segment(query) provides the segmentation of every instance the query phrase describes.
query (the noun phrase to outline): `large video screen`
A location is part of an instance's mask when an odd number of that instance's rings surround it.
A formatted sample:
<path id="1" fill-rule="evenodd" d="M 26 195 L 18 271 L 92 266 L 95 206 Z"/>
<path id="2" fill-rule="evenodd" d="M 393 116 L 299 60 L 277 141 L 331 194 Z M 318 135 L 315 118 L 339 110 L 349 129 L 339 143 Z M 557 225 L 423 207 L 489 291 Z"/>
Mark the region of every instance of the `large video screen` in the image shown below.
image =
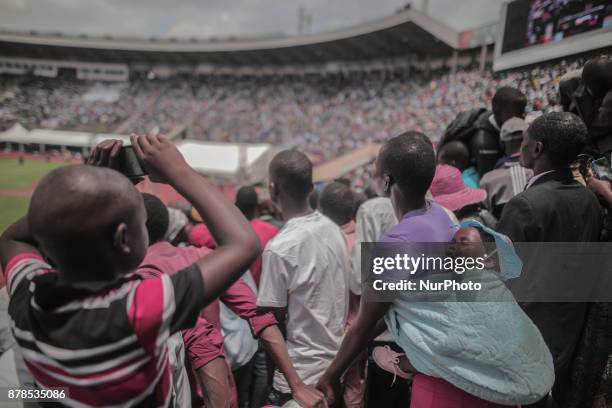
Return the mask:
<path id="1" fill-rule="evenodd" d="M 612 0 L 517 0 L 508 5 L 504 41 L 502 53 L 536 45 L 559 42 L 566 38 L 594 30 L 612 26 Z"/>

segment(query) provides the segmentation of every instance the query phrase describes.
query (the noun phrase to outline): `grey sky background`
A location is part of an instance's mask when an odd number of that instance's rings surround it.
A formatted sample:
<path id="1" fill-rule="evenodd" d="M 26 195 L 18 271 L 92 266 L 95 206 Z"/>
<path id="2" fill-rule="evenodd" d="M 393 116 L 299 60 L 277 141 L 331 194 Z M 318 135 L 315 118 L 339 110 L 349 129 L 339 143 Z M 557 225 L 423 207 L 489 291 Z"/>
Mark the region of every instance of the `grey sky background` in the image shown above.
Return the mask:
<path id="1" fill-rule="evenodd" d="M 311 32 L 331 30 L 392 14 L 406 4 L 408 0 L 305 0 L 299 1 L 281 0 L 0 0 L 0 28 L 21 31 L 35 30 L 43 32 L 61 32 L 67 34 L 107 35 L 137 37 L 195 37 L 199 38 L 280 34 L 296 35 L 298 26 L 298 11 L 301 5 L 312 18 Z M 498 20 L 502 0 L 430 0 L 429 11 L 432 16 L 456 29 L 468 29 Z M 412 0 L 413 7 L 421 8 L 422 0 Z"/>

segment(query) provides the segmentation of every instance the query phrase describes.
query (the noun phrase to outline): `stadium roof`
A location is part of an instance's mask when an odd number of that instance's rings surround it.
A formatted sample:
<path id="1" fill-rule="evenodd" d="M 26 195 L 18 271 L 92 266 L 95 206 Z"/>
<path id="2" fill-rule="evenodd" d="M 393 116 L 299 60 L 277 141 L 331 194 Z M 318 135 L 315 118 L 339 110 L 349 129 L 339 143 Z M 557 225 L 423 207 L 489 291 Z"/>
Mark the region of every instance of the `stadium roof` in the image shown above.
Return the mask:
<path id="1" fill-rule="evenodd" d="M 367 145 L 343 155 L 335 159 L 322 164 L 314 168 L 313 175 L 314 182 L 324 182 L 333 180 L 341 177 L 360 167 L 366 165 L 375 159 L 380 149 L 381 144 L 367 144 Z"/>
<path id="2" fill-rule="evenodd" d="M 193 39 L 136 39 L 107 37 L 99 38 L 84 36 L 75 37 L 55 34 L 0 32 L 0 56 L 15 57 L 76 60 L 115 63 L 215 64 L 222 65 L 266 65 L 319 63 L 340 60 L 363 60 L 375 58 L 392 58 L 410 55 L 440 57 L 450 56 L 453 50 L 459 48 L 459 33 L 451 28 L 414 9 L 410 8 L 384 18 L 337 30 L 307 35 L 260 38 L 238 38 L 199 40 Z"/>

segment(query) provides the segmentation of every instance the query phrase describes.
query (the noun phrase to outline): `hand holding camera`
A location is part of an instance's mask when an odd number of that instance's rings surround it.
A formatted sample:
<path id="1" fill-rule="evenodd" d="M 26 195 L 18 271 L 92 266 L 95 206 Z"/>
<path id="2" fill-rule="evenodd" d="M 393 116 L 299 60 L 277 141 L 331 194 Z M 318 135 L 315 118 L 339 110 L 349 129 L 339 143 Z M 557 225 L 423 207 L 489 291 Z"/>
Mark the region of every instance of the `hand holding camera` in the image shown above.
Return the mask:
<path id="1" fill-rule="evenodd" d="M 92 151 L 85 164 L 103 167 L 107 167 L 117 170 L 136 183 L 142 180 L 144 176 L 149 175 L 151 180 L 155 182 L 166 183 L 176 179 L 186 169 L 190 169 L 183 157 L 174 144 L 163 136 L 150 134 L 141 136 L 131 134 L 131 141 L 132 145 L 124 146 L 121 140 L 106 140 L 97 145 Z"/>

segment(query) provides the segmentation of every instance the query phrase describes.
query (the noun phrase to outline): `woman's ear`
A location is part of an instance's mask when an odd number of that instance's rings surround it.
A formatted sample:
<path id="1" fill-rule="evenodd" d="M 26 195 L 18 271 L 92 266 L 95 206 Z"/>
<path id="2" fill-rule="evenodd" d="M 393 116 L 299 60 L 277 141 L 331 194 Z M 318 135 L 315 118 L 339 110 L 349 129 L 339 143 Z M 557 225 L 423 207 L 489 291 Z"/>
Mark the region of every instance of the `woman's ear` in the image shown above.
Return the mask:
<path id="1" fill-rule="evenodd" d="M 129 245 L 128 228 L 126 223 L 120 223 L 117 227 L 114 234 L 113 239 L 113 244 L 114 248 L 115 248 L 121 252 L 126 254 L 131 252 L 131 249 Z"/>

